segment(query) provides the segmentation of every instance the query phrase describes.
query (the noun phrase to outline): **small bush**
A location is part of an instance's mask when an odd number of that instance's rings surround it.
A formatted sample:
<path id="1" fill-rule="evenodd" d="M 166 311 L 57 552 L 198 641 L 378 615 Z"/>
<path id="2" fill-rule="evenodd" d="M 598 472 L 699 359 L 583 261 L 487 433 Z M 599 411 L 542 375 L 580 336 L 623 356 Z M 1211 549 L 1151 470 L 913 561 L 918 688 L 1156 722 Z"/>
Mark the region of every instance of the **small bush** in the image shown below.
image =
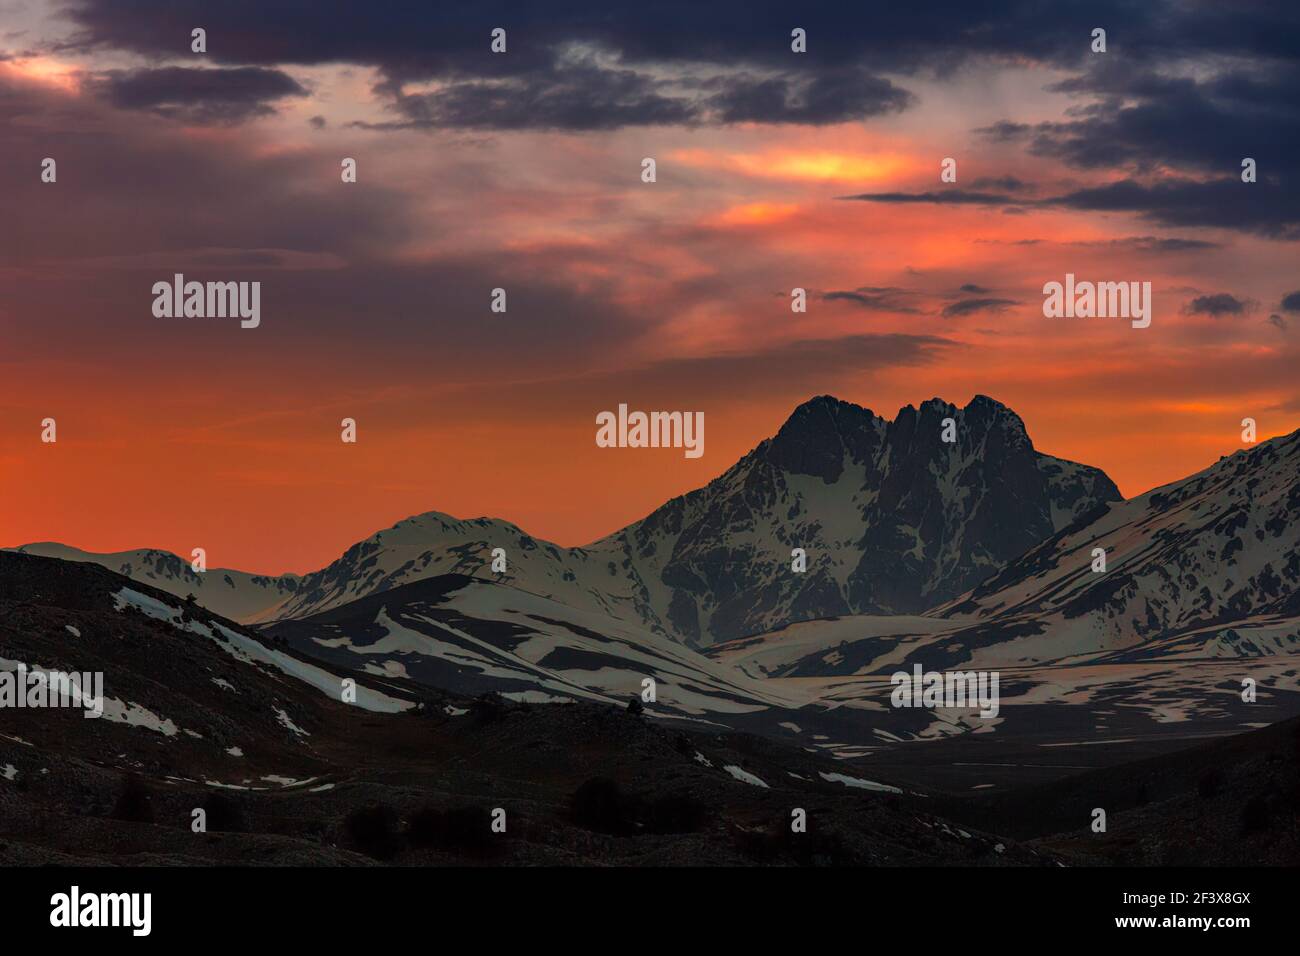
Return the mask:
<path id="1" fill-rule="evenodd" d="M 640 698 L 634 695 L 630 700 L 626 709 L 628 713 L 634 716 L 641 716 L 644 712 L 644 707 Z"/>

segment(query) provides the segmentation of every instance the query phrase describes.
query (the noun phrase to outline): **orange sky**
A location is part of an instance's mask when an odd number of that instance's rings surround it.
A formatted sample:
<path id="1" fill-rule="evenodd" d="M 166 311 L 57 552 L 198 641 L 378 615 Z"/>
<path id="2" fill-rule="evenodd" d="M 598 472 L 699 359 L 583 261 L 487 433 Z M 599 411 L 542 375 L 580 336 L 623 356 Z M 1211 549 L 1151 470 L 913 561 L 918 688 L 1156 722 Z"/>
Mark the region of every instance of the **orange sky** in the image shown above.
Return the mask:
<path id="1" fill-rule="evenodd" d="M 1296 281 L 1288 245 L 1224 230 L 1159 228 L 1128 214 L 844 201 L 852 193 L 939 190 L 939 159 L 958 156 L 960 183 L 1013 174 L 1040 190 L 1107 179 L 977 138 L 967 131 L 1001 117 L 1007 103 L 933 102 L 876 123 L 789 129 L 747 124 L 718 129 L 655 128 L 586 133 L 508 132 L 482 136 L 307 127 L 304 117 L 364 114 L 374 93 L 349 74 L 320 75 L 314 99 L 234 128 L 208 129 L 117 110 L 95 99 L 71 62 L 0 64 L 2 87 L 42 119 L 10 128 L 26 179 L 5 179 L 10 214 L 0 275 L 0 545 L 53 539 L 90 550 L 206 548 L 211 565 L 270 572 L 315 570 L 370 533 L 423 510 L 504 518 L 559 544 L 582 545 L 645 515 L 669 497 L 705 484 L 779 427 L 798 401 L 828 392 L 892 418 L 900 406 L 937 396 L 961 404 L 984 392 L 1017 410 L 1039 450 L 1104 468 L 1127 496 L 1187 475 L 1240 447 L 1240 419 L 1256 417 L 1262 438 L 1300 427 L 1295 334 L 1265 320 Z M 1152 328 L 1135 331 L 1123 320 L 1044 319 L 1041 285 L 1071 271 L 1081 278 L 1151 281 L 1156 302 Z M 154 319 L 150 286 L 176 271 L 193 278 L 262 281 L 262 327 L 243 331 L 235 321 Z M 691 461 L 678 450 L 608 450 L 595 447 L 595 414 L 623 402 L 634 408 L 705 411 L 706 455 Z M 1251 302 L 1244 315 L 1217 319 L 1187 311 L 1193 297 L 1228 291 Z M 60 156 L 59 183 L 41 185 L 32 171 L 47 153 Z M 873 309 L 824 294 L 866 289 L 888 300 Z M 1197 239 L 1208 245 L 1160 252 L 1145 237 Z M 944 307 L 975 297 L 1001 303 L 945 318 Z M 339 156 L 358 158 L 360 182 L 339 183 Z M 488 311 L 490 290 L 501 285 L 511 296 L 504 316 Z M 1027 101 L 1025 110 L 1064 110 L 1065 95 Z M 808 313 L 790 313 L 789 289 L 809 290 Z M 640 159 L 657 156 L 658 182 L 640 182 Z M 339 441 L 341 418 L 358 420 L 358 444 Z M 57 419 L 58 444 L 41 444 L 41 419 Z"/>

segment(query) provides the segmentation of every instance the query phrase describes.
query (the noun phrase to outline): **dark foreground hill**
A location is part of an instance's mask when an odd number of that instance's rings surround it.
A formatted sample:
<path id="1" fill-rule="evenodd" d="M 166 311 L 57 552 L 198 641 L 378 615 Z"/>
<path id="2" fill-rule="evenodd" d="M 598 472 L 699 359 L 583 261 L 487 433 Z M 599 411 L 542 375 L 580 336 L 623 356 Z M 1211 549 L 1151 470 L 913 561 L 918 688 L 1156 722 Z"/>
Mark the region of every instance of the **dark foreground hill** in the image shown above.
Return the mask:
<path id="1" fill-rule="evenodd" d="M 1092 864 L 1172 866 L 1189 865 L 1300 865 L 1300 722 L 1298 718 L 1170 754 L 1098 770 L 1043 785 L 980 797 L 935 797 L 934 809 L 971 825 L 992 828 L 1030 842 L 1032 846 Z M 1107 811 L 1106 833 L 1094 833 L 1091 828 L 1094 809 Z"/>
<path id="2" fill-rule="evenodd" d="M 343 703 L 342 678 L 208 612 L 95 565 L 0 553 L 0 667 L 103 672 L 105 716 L 89 720 L 77 709 L 0 709 L 0 865 L 87 862 L 125 864 L 658 864 L 1029 865 L 1053 863 L 1057 856 L 935 817 L 926 798 L 859 775 L 838 761 L 754 737 L 681 732 L 621 708 L 597 704 L 527 705 L 492 696 L 470 699 L 427 694 L 417 702 L 388 695 L 379 677 L 361 685 L 357 704 Z M 806 811 L 807 831 L 791 832 L 792 812 Z M 505 833 L 493 832 L 493 813 L 504 810 Z M 204 811 L 206 832 L 195 832 L 196 809 Z"/>

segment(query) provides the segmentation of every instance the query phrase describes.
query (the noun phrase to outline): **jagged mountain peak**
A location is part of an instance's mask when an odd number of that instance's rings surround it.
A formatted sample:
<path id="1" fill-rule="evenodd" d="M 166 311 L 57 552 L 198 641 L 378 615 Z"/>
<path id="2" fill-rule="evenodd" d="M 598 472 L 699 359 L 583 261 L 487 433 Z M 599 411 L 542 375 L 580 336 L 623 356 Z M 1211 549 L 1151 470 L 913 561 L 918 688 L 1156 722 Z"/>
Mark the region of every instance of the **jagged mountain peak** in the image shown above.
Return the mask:
<path id="1" fill-rule="evenodd" d="M 302 617 L 412 582 L 447 573 L 494 581 L 580 609 L 632 622 L 655 633 L 700 646 L 814 618 L 853 613 L 916 613 L 955 598 L 1023 552 L 1103 503 L 1121 499 L 1117 489 L 1101 471 L 1035 452 L 1018 415 L 996 400 L 977 394 L 963 408 L 938 398 L 901 409 L 892 421 L 849 401 L 822 394 L 799 404 L 774 434 L 706 486 L 670 500 L 641 520 L 584 548 L 566 548 L 532 537 L 511 522 L 485 517 L 462 519 L 436 510 L 413 515 L 354 544 L 329 566 L 297 581 L 260 582 L 260 594 L 232 581 L 250 595 L 230 615 L 246 621 Z M 492 551 L 505 549 L 508 569 L 492 569 Z M 944 441 L 945 418 L 955 419 L 955 441 Z M 140 575 L 139 562 L 116 570 Z"/>
<path id="2" fill-rule="evenodd" d="M 1028 443 L 1028 432 L 1023 420 L 1011 407 L 984 394 L 977 394 L 963 407 L 937 396 L 921 403 L 919 407 L 908 405 L 902 408 L 892 424 L 897 426 L 906 421 L 918 421 L 938 434 L 943 418 L 953 418 L 958 427 L 958 443 L 963 442 L 963 436 L 979 438 L 996 427 L 1022 437 Z"/>
<path id="3" fill-rule="evenodd" d="M 874 419 L 878 417 L 868 408 L 839 398 L 828 393 L 813 397 L 797 405 L 787 419 L 782 429 L 816 415 L 825 415 L 834 419 L 842 416 L 855 417 L 863 417 Z"/>
<path id="4" fill-rule="evenodd" d="M 863 407 L 825 394 L 800 404 L 775 435 L 706 487 L 677 498 L 600 544 L 621 543 L 625 565 L 638 583 L 641 602 L 668 631 L 702 645 L 797 620 L 848 613 L 917 613 L 961 593 L 1014 557 L 1102 503 L 1122 498 L 1113 483 L 1101 471 L 1035 452 L 1021 417 L 989 396 L 977 395 L 963 408 L 938 398 L 903 408 L 891 422 Z M 799 547 L 807 556 L 807 570 L 792 572 L 792 551 Z M 953 435 L 944 436 L 946 418 L 953 418 Z"/>
<path id="5" fill-rule="evenodd" d="M 795 474 L 816 476 L 828 483 L 838 480 L 846 463 L 863 463 L 872 458 L 884 433 L 885 421 L 866 408 L 824 394 L 809 400 L 798 406 L 773 438 L 761 445 L 762 458 L 777 468 Z"/>
<path id="6" fill-rule="evenodd" d="M 923 447 L 931 460 L 943 450 L 943 421 L 951 417 L 956 425 L 953 444 L 968 454 L 983 451 L 991 433 L 998 432 L 998 448 L 1034 450 L 1023 420 L 1008 406 L 988 396 L 977 393 L 964 408 L 936 396 L 918 405 L 904 405 L 891 421 L 862 406 L 828 395 L 819 395 L 798 405 L 776 433 L 756 450 L 758 458 L 787 473 L 819 477 L 828 484 L 839 480 L 846 467 L 871 463 L 878 457 L 882 444 L 903 442 L 912 453 Z"/>

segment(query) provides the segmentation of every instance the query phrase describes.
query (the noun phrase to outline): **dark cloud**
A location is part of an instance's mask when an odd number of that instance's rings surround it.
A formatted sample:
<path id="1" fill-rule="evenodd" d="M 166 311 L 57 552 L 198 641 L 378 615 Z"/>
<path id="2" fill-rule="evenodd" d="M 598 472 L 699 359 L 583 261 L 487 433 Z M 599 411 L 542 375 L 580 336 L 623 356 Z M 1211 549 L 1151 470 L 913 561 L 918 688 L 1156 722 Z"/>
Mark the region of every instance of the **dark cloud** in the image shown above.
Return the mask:
<path id="1" fill-rule="evenodd" d="M 1245 60 L 1221 56 L 1198 59 L 1194 73 L 1183 63 L 1146 55 L 1139 59 L 1107 55 L 1092 58 L 1085 69 L 1050 88 L 1080 98 L 1065 120 L 1030 124 L 1002 121 L 977 131 L 996 142 L 1022 144 L 1031 153 L 1056 158 L 1082 169 L 1126 169 L 1128 176 L 1100 187 L 1077 190 L 1045 202 L 1080 209 L 1133 212 L 1165 225 L 1231 228 L 1289 240 L 1300 236 L 1300 194 L 1284 185 L 1300 178 L 1300 83 L 1300 6 L 1267 6 L 1242 10 L 1241 23 L 1231 26 L 1224 17 L 1215 21 L 1231 32 L 1219 54 L 1225 54 L 1241 35 L 1244 22 L 1279 32 L 1265 40 L 1261 29 L 1259 52 Z M 1242 182 L 1242 163 L 1246 158 L 1255 159 L 1257 182 Z M 1191 30 L 1199 43 L 1207 40 L 1204 31 Z M 1201 11 L 1190 19 L 1201 23 Z"/>
<path id="2" fill-rule="evenodd" d="M 1109 245 L 1127 247 L 1138 251 L 1167 252 L 1200 251 L 1221 248 L 1221 244 L 1213 241 L 1175 237 L 1138 236 L 1104 241 Z"/>
<path id="3" fill-rule="evenodd" d="M 745 122 L 796 123 L 815 125 L 832 124 L 902 110 L 913 101 L 911 94 L 861 68 L 840 67 L 810 77 L 786 76 L 767 78 L 746 76 L 722 81 L 723 90 L 709 98 L 706 107 L 721 123 Z"/>
<path id="4" fill-rule="evenodd" d="M 1222 248 L 1222 243 L 1208 240 L 1177 237 L 1131 236 L 1111 239 L 1066 241 L 1055 243 L 1062 246 L 1093 248 L 1102 247 L 1129 250 L 1134 252 L 1171 253 L 1194 251 L 1204 251 Z M 1050 240 L 1032 239 L 1008 240 L 977 239 L 974 241 L 984 244 L 1029 246 L 1042 244 Z"/>
<path id="5" fill-rule="evenodd" d="M 821 296 L 823 301 L 847 301 L 867 310 L 920 315 L 921 311 L 906 301 L 911 294 L 904 289 L 881 287 L 861 287 L 853 291 L 833 291 L 825 293 Z"/>
<path id="6" fill-rule="evenodd" d="M 975 133 L 995 142 L 1013 142 L 1025 139 L 1032 130 L 1031 125 L 1009 121 L 1000 121 L 989 126 L 976 128 Z"/>
<path id="7" fill-rule="evenodd" d="M 1001 205 L 1014 206 L 1028 201 L 997 193 L 981 192 L 955 188 L 949 190 L 931 191 L 916 193 L 886 192 L 882 193 L 867 193 L 838 197 L 842 199 L 894 204 L 915 204 L 930 203 L 944 205 Z"/>
<path id="8" fill-rule="evenodd" d="M 976 191 L 987 191 L 1009 193 L 1032 189 L 1032 185 L 1014 176 L 1003 176 L 1001 177 L 980 177 L 971 182 L 972 189 Z"/>
<path id="9" fill-rule="evenodd" d="M 381 128 L 548 129 L 588 130 L 611 129 L 632 125 L 694 124 L 703 118 L 701 101 L 668 91 L 667 84 L 631 70 L 601 67 L 588 57 L 580 61 L 547 65 L 533 72 L 485 80 L 468 80 L 450 84 L 430 94 L 407 94 L 397 88 L 393 105 L 401 118 L 394 123 L 358 124 Z"/>
<path id="10" fill-rule="evenodd" d="M 949 304 L 942 311 L 942 316 L 946 318 L 960 317 L 983 312 L 1001 312 L 1014 305 L 1018 304 L 1015 300 L 1000 298 L 987 297 L 983 298 L 966 299 Z"/>
<path id="11" fill-rule="evenodd" d="M 1133 213 L 1165 227 L 1213 227 L 1238 230 L 1280 239 L 1300 239 L 1300 192 L 1264 182 L 1248 184 L 1234 178 L 1207 181 L 1185 180 L 1163 180 L 1149 184 L 1130 179 L 1033 200 L 994 193 L 983 193 L 959 189 L 908 193 L 867 193 L 840 197 L 844 199 L 894 204 L 929 203 L 944 205 L 986 205 L 1021 210 L 1037 207 L 1060 207 L 1078 210 Z"/>
<path id="12" fill-rule="evenodd" d="M 794 9 L 779 0 L 723 0 L 707 4 L 677 0 L 613 8 L 596 0 L 559 0 L 531 6 L 500 0 L 397 0 L 364 11 L 343 0 L 323 0 L 310 4 L 269 4 L 261 0 L 72 0 L 69 13 L 81 29 L 79 45 L 124 50 L 157 58 L 188 56 L 189 32 L 196 23 L 208 30 L 208 56 L 217 63 L 267 66 L 351 63 L 376 67 L 402 123 L 442 122 L 484 128 L 498 115 L 504 128 L 522 128 L 524 116 L 501 100 L 523 89 L 526 100 L 543 105 L 547 125 L 600 129 L 665 122 L 677 109 L 698 122 L 827 123 L 872 116 L 907 105 L 908 95 L 880 74 L 948 74 L 976 58 L 1042 62 L 1057 69 L 1079 68 L 1098 59 L 1088 51 L 1092 27 L 1105 22 L 1115 49 L 1141 50 L 1144 61 L 1214 54 L 1263 58 L 1294 55 L 1297 15 L 1285 4 L 1264 4 L 1243 12 L 1169 0 L 1108 0 L 1043 10 L 1040 0 L 1012 0 L 995 6 L 950 0 L 928 4 L 923 16 L 907 5 L 845 7 L 842 3 L 813 2 Z M 588 99 L 568 64 L 576 52 L 599 56 L 597 71 L 619 94 Z M 489 32 L 498 25 L 508 30 L 508 53 L 489 52 Z M 789 34 L 795 25 L 807 30 L 808 53 L 792 53 Z M 437 95 L 405 89 L 412 84 L 437 81 Z M 1222 95 L 1246 95 L 1244 80 L 1224 87 Z"/>
<path id="13" fill-rule="evenodd" d="M 1239 175 L 1243 158 L 1249 156 L 1260 162 L 1262 179 L 1294 167 L 1294 147 L 1300 144 L 1300 106 L 1291 92 L 1300 82 L 1294 48 L 1286 61 L 1276 62 L 1257 59 L 1248 65 L 1214 71 L 1214 63 L 1199 63 L 1198 78 L 1174 72 L 1178 66 L 1106 56 L 1095 58 L 1087 70 L 1050 88 L 1086 99 L 1071 110 L 1069 119 L 1031 124 L 1001 122 L 977 131 L 995 141 L 1025 143 L 1032 153 L 1059 158 L 1081 168 L 1129 167 L 1138 172 L 1169 167 L 1215 175 Z"/>
<path id="14" fill-rule="evenodd" d="M 1164 225 L 1176 227 L 1206 226 L 1241 230 L 1281 239 L 1300 238 L 1300 192 L 1264 182 L 1246 184 L 1233 178 L 1208 181 L 1176 180 L 1146 184 L 1128 180 L 1075 191 L 1047 201 L 1068 208 L 1093 211 L 1132 212 Z"/>
<path id="15" fill-rule="evenodd" d="M 991 290 L 973 283 L 966 283 L 960 286 L 959 291 L 966 294 L 983 294 L 987 293 Z"/>
<path id="16" fill-rule="evenodd" d="M 1281 300 L 1280 307 L 1283 311 L 1290 312 L 1300 312 L 1300 290 L 1285 294 Z"/>
<path id="17" fill-rule="evenodd" d="M 600 64 L 593 54 L 547 64 L 527 72 L 489 79 L 456 81 L 429 93 L 411 94 L 393 86 L 393 106 L 401 119 L 385 122 L 356 124 L 370 128 L 405 128 L 606 130 L 632 126 L 694 125 L 754 122 L 820 125 L 839 123 L 903 109 L 912 101 L 909 93 L 859 68 L 841 67 L 812 77 L 791 73 L 722 75 L 689 87 L 646 72 Z"/>
<path id="18" fill-rule="evenodd" d="M 1202 314 L 1217 318 L 1222 316 L 1241 315 L 1249 309 L 1249 302 L 1227 293 L 1219 293 L 1195 297 L 1187 306 L 1185 310 L 1188 314 Z"/>
<path id="19" fill-rule="evenodd" d="M 379 65 L 396 76 L 428 77 L 445 72 L 510 69 L 508 58 L 524 60 L 568 42 L 594 43 L 619 52 L 626 61 L 672 63 L 731 60 L 767 65 L 790 60 L 790 31 L 795 25 L 807 29 L 809 53 L 802 55 L 821 66 L 858 63 L 868 55 L 885 71 L 958 66 L 971 54 L 1030 57 L 1068 65 L 1097 60 L 1090 52 L 1091 28 L 1107 23 L 1114 48 L 1141 50 L 1148 57 L 1185 57 L 1209 50 L 1263 57 L 1292 55 L 1300 38 L 1300 18 L 1288 2 L 1256 3 L 1246 10 L 1167 0 L 1110 0 L 1054 6 L 1047 16 L 1039 0 L 1012 0 L 994 5 L 942 0 L 927 5 L 923 16 L 907 5 L 856 7 L 815 0 L 794 11 L 782 0 L 722 0 L 707 4 L 684 0 L 614 6 L 594 0 L 553 0 L 543 5 L 521 5 L 510 0 L 394 0 L 361 13 L 348 0 L 319 0 L 310 4 L 268 4 L 260 0 L 74 0 L 72 16 L 85 30 L 84 42 L 161 55 L 188 53 L 190 28 L 202 23 L 208 31 L 208 54 L 226 62 L 291 63 L 359 62 Z M 499 25 L 510 31 L 510 53 L 485 67 L 489 31 Z"/>
<path id="20" fill-rule="evenodd" d="M 1287 319 L 1281 315 L 1274 313 L 1269 316 L 1268 323 L 1283 331 L 1289 330 L 1289 323 Z"/>
<path id="21" fill-rule="evenodd" d="M 307 95 L 307 90 L 282 71 L 255 67 L 216 69 L 164 67 L 131 71 L 111 71 L 98 75 L 94 80 L 94 87 L 117 108 L 146 111 L 191 123 L 206 124 L 223 124 L 234 123 L 275 112 L 270 102 L 287 97 Z"/>

